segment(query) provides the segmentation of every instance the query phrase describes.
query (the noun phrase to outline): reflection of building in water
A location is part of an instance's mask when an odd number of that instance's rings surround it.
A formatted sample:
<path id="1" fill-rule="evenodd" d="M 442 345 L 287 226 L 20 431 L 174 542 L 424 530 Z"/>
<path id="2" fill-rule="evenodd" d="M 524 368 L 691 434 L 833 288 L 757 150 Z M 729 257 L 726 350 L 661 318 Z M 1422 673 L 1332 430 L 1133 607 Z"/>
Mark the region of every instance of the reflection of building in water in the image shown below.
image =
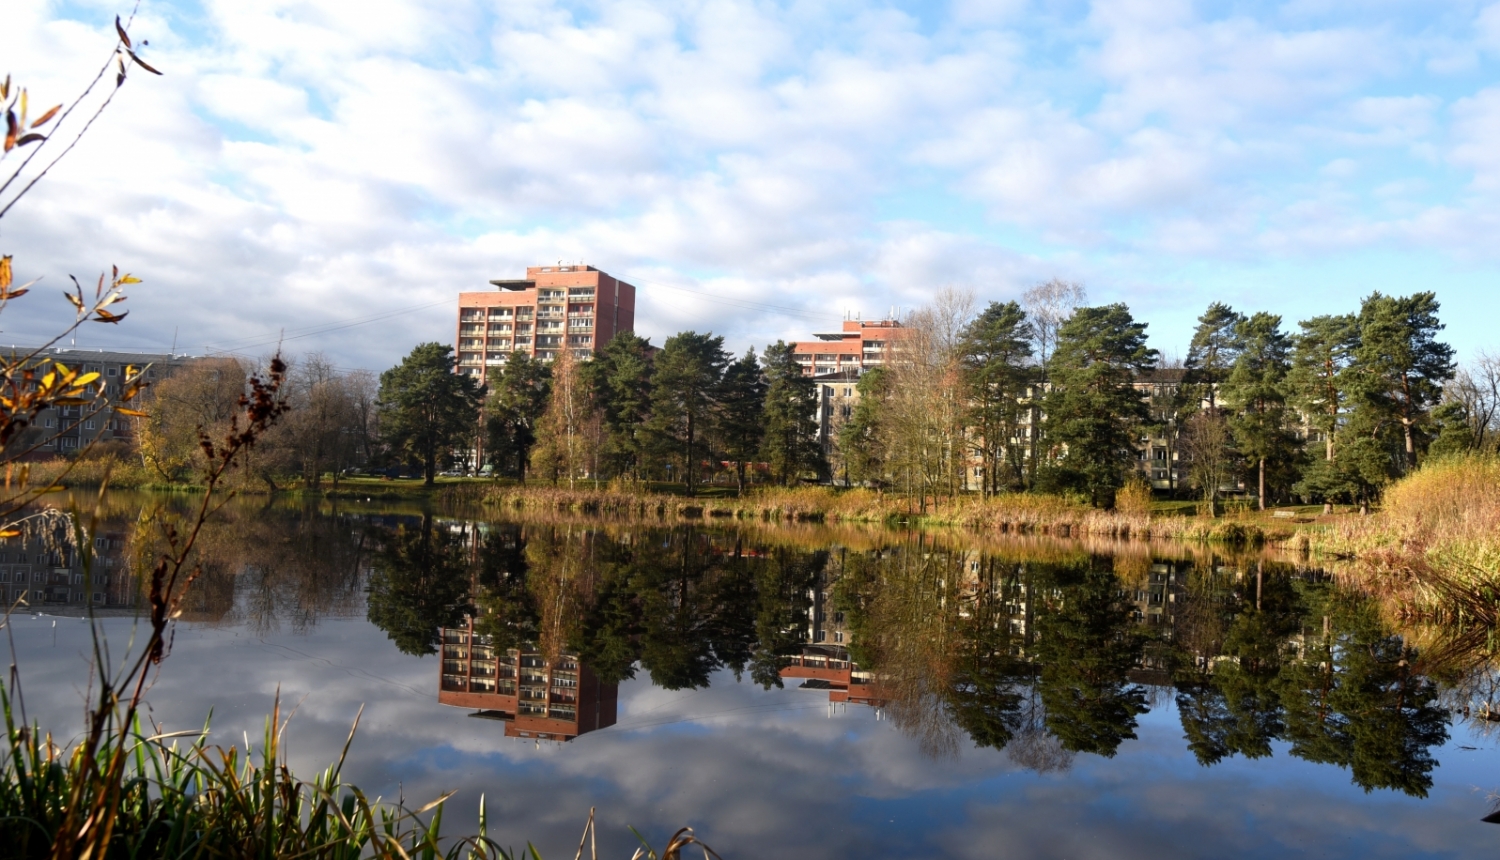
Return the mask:
<path id="1" fill-rule="evenodd" d="M 471 716 L 504 721 L 506 736 L 561 741 L 616 724 L 618 684 L 602 684 L 590 669 L 566 653 L 552 666 L 534 647 L 496 651 L 487 637 L 474 633 L 471 619 L 467 628 L 443 628 L 439 694 L 439 703 L 476 710 Z"/>
<path id="2" fill-rule="evenodd" d="M 851 662 L 847 648 L 823 645 L 808 645 L 803 647 L 801 653 L 790 658 L 790 663 L 779 672 L 784 680 L 802 679 L 801 689 L 828 690 L 830 702 L 863 704 L 881 708 L 886 700 L 877 694 L 874 677 Z"/>
<path id="3" fill-rule="evenodd" d="M 93 540 L 93 562 L 90 570 L 85 570 L 81 554 L 71 546 L 49 541 L 42 535 L 29 533 L 21 536 L 0 540 L 0 595 L 7 607 L 22 599 L 34 609 L 73 607 L 79 609 L 90 603 L 97 607 L 119 607 L 133 605 L 133 584 L 122 560 L 125 537 L 124 532 L 108 531 L 97 534 Z"/>

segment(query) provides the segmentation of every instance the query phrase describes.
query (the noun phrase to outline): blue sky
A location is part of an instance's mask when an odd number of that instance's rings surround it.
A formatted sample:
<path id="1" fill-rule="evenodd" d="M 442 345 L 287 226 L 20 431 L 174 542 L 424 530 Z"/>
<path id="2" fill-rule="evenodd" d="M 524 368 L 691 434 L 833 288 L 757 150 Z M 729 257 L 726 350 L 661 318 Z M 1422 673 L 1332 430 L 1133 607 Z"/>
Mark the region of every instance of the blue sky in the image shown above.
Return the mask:
<path id="1" fill-rule="evenodd" d="M 288 342 L 290 350 L 323 349 L 344 366 L 384 369 L 419 340 L 452 338 L 453 294 L 556 260 L 588 262 L 642 286 L 637 329 L 657 341 L 679 329 L 715 330 L 736 350 L 834 325 L 847 312 L 875 316 L 924 304 L 940 287 L 970 287 L 981 301 L 1013 299 L 1030 284 L 1056 276 L 1085 283 L 1094 302 L 1127 301 L 1164 352 L 1183 351 L 1195 316 L 1213 299 L 1296 319 L 1354 308 L 1367 293 L 1436 290 L 1461 358 L 1493 345 L 1500 187 L 1500 3 L 1391 0 L 1260 2 L 1006 0 L 944 3 L 507 3 L 303 0 L 179 3 L 144 1 L 132 32 L 165 77 L 134 76 L 94 134 L 5 225 L 0 240 L 23 276 L 58 283 L 117 263 L 144 278 L 121 329 L 87 333 L 80 346 L 145 346 L 262 351 L 278 334 L 380 316 L 373 322 Z M 108 52 L 114 5 L 17 0 L 0 40 L 11 72 L 45 102 L 75 91 Z M 30 342 L 65 310 L 42 291 L 31 306 L 10 308 L 0 340 Z M 775 307 L 754 312 L 715 297 Z"/>

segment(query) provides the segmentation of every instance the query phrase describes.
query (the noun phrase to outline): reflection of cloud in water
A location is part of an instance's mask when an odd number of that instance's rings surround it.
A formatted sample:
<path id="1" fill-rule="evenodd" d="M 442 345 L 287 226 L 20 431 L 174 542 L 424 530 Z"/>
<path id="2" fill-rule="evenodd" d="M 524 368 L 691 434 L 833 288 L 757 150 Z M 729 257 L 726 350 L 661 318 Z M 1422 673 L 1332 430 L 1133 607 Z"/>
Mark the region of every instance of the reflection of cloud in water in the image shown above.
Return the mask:
<path id="1" fill-rule="evenodd" d="M 353 620 L 326 622 L 271 649 L 242 629 L 185 625 L 178 630 L 175 652 L 151 694 L 152 715 L 170 728 L 193 728 L 212 707 L 218 743 L 257 736 L 278 684 L 288 702 L 302 702 L 287 737 L 293 765 L 308 774 L 334 757 L 361 702 L 368 706 L 346 775 L 372 792 L 421 801 L 456 788 L 446 823 L 453 834 L 472 827 L 479 793 L 490 803 L 492 831 L 508 844 L 534 840 L 545 856 L 566 856 L 591 805 L 599 808 L 603 851 L 627 857 L 632 840 L 624 825 L 633 824 L 656 841 L 686 822 L 728 856 L 989 857 L 1197 857 L 1208 847 L 1226 856 L 1481 856 L 1493 847 L 1493 827 L 1479 823 L 1480 805 L 1469 787 L 1494 778 L 1495 749 L 1446 755 L 1431 798 L 1423 802 L 1385 791 L 1366 796 L 1343 771 L 1285 756 L 1201 768 L 1184 748 L 1176 715 L 1169 705 L 1142 718 L 1138 734 L 1113 760 L 1079 755 L 1068 772 L 1026 773 L 1012 763 L 1023 737 L 1002 754 L 963 743 L 956 758 L 938 762 L 866 707 L 829 708 L 821 693 L 791 689 L 766 691 L 720 671 L 709 689 L 667 692 L 639 679 L 620 685 L 620 725 L 553 746 L 501 738 L 495 727 L 436 704 L 434 659 L 400 655 L 379 630 Z M 14 626 L 30 716 L 54 727 L 79 726 L 86 626 L 75 621 L 51 622 L 20 617 Z M 112 641 L 124 642 L 129 622 L 110 621 Z"/>

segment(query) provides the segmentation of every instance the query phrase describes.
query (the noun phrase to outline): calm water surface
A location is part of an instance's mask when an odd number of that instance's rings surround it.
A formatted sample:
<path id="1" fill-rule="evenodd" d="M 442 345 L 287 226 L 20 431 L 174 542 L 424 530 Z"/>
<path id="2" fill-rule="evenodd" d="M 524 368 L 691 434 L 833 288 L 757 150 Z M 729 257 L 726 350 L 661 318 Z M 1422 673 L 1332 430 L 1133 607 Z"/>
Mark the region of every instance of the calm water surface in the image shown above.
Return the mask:
<path id="1" fill-rule="evenodd" d="M 547 858 L 570 857 L 590 806 L 599 808 L 601 850 L 628 857 L 632 824 L 657 843 L 685 823 L 727 857 L 1492 857 L 1500 844 L 1500 826 L 1483 822 L 1500 787 L 1499 725 L 1477 716 L 1483 703 L 1500 701 L 1482 630 L 1392 629 L 1375 606 L 1294 562 L 1165 548 L 808 529 L 695 528 L 598 523 L 502 523 L 366 506 L 336 509 L 236 504 L 203 540 L 203 569 L 150 700 L 152 715 L 169 729 L 195 728 L 212 711 L 215 743 L 255 742 L 277 692 L 297 709 L 287 735 L 294 767 L 308 776 L 335 757 L 359 708 L 365 711 L 345 777 L 369 791 L 420 803 L 455 788 L 444 830 L 471 831 L 481 793 L 491 809 L 491 834 L 518 848 L 532 840 Z M 35 612 L 11 622 L 28 715 L 65 736 L 81 725 L 89 626 L 76 616 L 93 603 L 116 651 L 126 649 L 133 624 L 133 570 L 173 501 L 118 495 L 99 529 L 96 579 L 48 566 L 48 582 L 10 577 L 0 587 L 31 590 Z M 21 571 L 15 543 L 0 570 Z"/>

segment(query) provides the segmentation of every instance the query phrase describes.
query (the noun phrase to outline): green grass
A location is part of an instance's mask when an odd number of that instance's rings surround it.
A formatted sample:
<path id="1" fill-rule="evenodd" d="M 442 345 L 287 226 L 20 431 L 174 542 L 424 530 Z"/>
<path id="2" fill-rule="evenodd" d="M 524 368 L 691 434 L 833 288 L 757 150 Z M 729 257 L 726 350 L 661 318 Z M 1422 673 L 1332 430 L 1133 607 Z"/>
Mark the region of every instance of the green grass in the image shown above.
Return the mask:
<path id="1" fill-rule="evenodd" d="M 91 760 L 78 747 L 64 748 L 38 726 L 18 724 L 9 690 L 0 683 L 7 742 L 0 770 L 0 843 L 7 858 L 49 858 L 64 850 L 58 837 L 76 819 L 69 811 L 89 807 L 112 785 L 102 766 L 123 744 L 127 765 L 115 790 L 114 814 L 108 822 L 89 820 L 83 827 L 105 827 L 103 858 L 239 857 L 272 860 L 307 858 L 400 860 L 542 860 L 530 843 L 523 853 L 506 850 L 487 834 L 489 824 L 483 795 L 478 799 L 479 833 L 451 838 L 442 834 L 443 811 L 451 792 L 415 809 L 370 796 L 340 776 L 358 728 L 358 717 L 336 761 L 307 781 L 293 775 L 280 744 L 286 725 L 278 705 L 267 720 L 259 751 L 208 744 L 209 724 L 198 731 L 158 734 L 136 722 L 129 731 L 111 735 Z M 660 856 L 676 859 L 686 845 L 702 845 L 686 827 L 674 835 Z M 632 860 L 657 860 L 658 854 L 643 840 Z M 594 824 L 591 810 L 583 834 L 591 844 Z"/>

